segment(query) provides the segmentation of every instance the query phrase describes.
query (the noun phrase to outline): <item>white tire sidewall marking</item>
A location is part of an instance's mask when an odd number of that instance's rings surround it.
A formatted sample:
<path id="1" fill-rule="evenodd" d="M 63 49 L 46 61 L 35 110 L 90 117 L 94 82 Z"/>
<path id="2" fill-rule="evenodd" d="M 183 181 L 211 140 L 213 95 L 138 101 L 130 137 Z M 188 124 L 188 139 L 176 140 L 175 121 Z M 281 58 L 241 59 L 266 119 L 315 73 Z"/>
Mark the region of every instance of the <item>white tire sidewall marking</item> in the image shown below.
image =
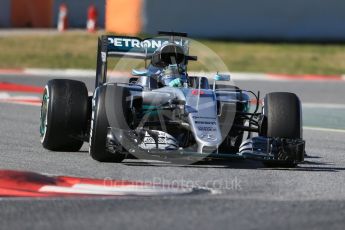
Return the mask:
<path id="1" fill-rule="evenodd" d="M 89 143 L 89 154 L 91 154 L 91 150 L 92 140 L 94 125 L 95 110 L 96 108 L 96 99 L 98 90 L 96 89 L 93 96 L 92 101 L 92 109 L 91 122 L 90 126 Z"/>
<path id="2" fill-rule="evenodd" d="M 40 140 L 42 144 L 44 142 L 46 138 L 46 134 L 48 129 L 48 116 L 50 105 L 49 106 L 50 100 L 50 94 L 48 85 L 45 86 L 45 90 L 47 93 L 47 99 L 46 106 L 47 104 L 47 109 L 45 117 L 45 124 L 44 122 L 45 127 L 43 137 L 41 137 L 41 140 Z"/>

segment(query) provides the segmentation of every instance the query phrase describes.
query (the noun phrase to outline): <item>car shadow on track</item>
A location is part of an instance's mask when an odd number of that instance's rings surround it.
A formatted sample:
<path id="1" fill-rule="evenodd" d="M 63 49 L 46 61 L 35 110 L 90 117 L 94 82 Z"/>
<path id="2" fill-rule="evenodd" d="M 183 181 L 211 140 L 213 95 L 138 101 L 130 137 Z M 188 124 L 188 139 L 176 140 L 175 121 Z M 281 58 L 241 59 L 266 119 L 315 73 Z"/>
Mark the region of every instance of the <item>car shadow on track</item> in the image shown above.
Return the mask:
<path id="1" fill-rule="evenodd" d="M 158 167 L 170 167 L 193 168 L 208 168 L 231 169 L 245 169 L 268 170 L 273 170 L 296 171 L 300 171 L 323 172 L 332 172 L 345 171 L 345 167 L 335 167 L 334 163 L 316 161 L 310 160 L 315 158 L 319 159 L 322 157 L 307 157 L 308 160 L 304 161 L 303 163 L 294 168 L 270 167 L 266 167 L 262 162 L 250 160 L 236 160 L 228 161 L 222 160 L 202 161 L 191 164 L 174 164 L 169 162 L 161 161 L 149 162 L 151 161 L 133 160 L 123 162 L 124 165 L 136 167 L 144 166 Z"/>
<path id="2" fill-rule="evenodd" d="M 129 161 L 126 161 L 122 163 L 128 166 L 143 166 L 162 167 L 166 167 L 197 168 L 229 168 L 250 169 L 255 169 L 265 167 L 260 163 L 262 162 L 252 161 L 240 160 L 228 161 L 216 160 L 210 161 L 206 161 L 194 162 L 190 164 L 177 164 L 164 161 L 154 161 L 154 162 L 138 160 L 133 160 Z"/>

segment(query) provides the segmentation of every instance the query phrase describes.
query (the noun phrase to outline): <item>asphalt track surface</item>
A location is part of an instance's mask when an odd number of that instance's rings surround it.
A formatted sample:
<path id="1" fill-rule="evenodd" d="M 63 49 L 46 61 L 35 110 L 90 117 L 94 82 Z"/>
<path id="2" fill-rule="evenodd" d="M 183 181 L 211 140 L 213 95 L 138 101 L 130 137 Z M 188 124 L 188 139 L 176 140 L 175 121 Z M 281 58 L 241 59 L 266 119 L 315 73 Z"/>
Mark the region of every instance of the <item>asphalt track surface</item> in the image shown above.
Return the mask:
<path id="1" fill-rule="evenodd" d="M 326 82 L 290 81 L 286 82 L 250 81 L 238 81 L 237 85 L 246 89 L 260 90 L 264 93 L 272 91 L 290 91 L 298 93 L 304 103 L 310 105 L 306 107 L 308 117 L 304 117 L 305 125 L 309 126 L 332 129 L 322 130 L 305 129 L 304 134 L 307 144 L 306 150 L 308 155 L 305 162 L 294 169 L 278 169 L 266 168 L 258 162 L 248 161 L 233 161 L 182 166 L 163 163 L 153 165 L 137 160 L 127 160 L 120 164 L 106 163 L 98 163 L 88 156 L 86 144 L 81 151 L 76 153 L 52 152 L 43 149 L 39 141 L 39 106 L 0 103 L 0 169 L 25 170 L 54 175 L 64 175 L 97 178 L 109 178 L 211 188 L 214 193 L 198 193 L 190 195 L 174 196 L 85 198 L 0 198 L 0 229 L 147 229 L 270 229 L 345 229 L 345 152 L 344 111 L 340 105 L 345 105 L 345 82 Z M 43 86 L 48 79 L 34 76 L 0 76 L 0 81 L 13 82 L 30 85 Z M 93 78 L 80 79 L 85 81 L 92 92 Z M 324 106 L 335 103 L 340 111 L 332 112 L 335 108 Z M 314 123 L 307 123 L 314 118 Z M 340 128 L 338 133 L 333 128 Z M 339 117 L 331 117 L 336 113 Z"/>

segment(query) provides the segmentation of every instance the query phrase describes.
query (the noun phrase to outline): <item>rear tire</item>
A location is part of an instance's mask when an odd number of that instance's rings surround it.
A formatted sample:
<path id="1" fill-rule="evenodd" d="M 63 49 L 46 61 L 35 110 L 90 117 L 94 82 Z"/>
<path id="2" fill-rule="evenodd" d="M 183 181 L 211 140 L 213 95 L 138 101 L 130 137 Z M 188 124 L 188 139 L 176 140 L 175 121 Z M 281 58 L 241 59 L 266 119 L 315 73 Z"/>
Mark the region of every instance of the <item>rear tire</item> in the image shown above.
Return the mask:
<path id="1" fill-rule="evenodd" d="M 302 139 L 302 118 L 301 103 L 298 97 L 294 93 L 282 92 L 274 92 L 266 95 L 264 102 L 262 127 L 261 125 L 260 135 L 263 136 L 275 138 Z M 264 162 L 265 166 L 272 167 L 296 167 L 297 164 L 293 162 Z"/>
<path id="2" fill-rule="evenodd" d="M 120 163 L 125 159 L 126 155 L 121 152 L 112 153 L 107 151 L 106 147 L 107 143 L 107 139 L 108 127 L 110 127 L 109 120 L 110 118 L 112 122 L 110 126 L 122 129 L 128 129 L 128 124 L 126 120 L 128 117 L 126 101 L 125 102 L 127 89 L 116 85 L 107 85 L 99 87 L 97 90 L 96 88 L 95 94 L 93 98 L 93 104 L 90 134 L 90 141 L 89 152 L 92 158 L 100 162 L 115 162 Z"/>
<path id="3" fill-rule="evenodd" d="M 88 93 L 86 86 L 83 82 L 64 79 L 56 79 L 48 81 L 46 88 L 45 86 L 41 109 L 41 119 L 40 130 L 41 142 L 44 148 L 54 151 L 67 151 L 72 152 L 79 151 L 82 146 L 84 141 L 82 140 L 87 121 Z"/>

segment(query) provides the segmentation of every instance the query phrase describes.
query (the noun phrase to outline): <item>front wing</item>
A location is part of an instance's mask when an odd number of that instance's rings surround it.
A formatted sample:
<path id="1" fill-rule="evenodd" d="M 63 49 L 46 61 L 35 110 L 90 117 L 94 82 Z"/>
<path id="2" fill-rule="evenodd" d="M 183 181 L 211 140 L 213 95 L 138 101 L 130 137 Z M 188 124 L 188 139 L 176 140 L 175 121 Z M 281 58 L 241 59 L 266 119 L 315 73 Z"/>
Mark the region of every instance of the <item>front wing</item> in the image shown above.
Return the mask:
<path id="1" fill-rule="evenodd" d="M 233 160 L 236 159 L 246 159 L 257 160 L 265 162 L 283 163 L 296 164 L 304 161 L 305 147 L 305 141 L 300 139 L 272 138 L 262 137 L 260 136 L 251 138 L 243 142 L 238 153 L 219 153 L 215 152 L 211 153 L 201 153 L 190 151 L 187 149 L 167 150 L 158 149 L 143 149 L 137 144 L 140 143 L 140 136 L 135 130 L 125 130 L 113 128 L 108 128 L 107 145 L 108 151 L 112 152 L 115 154 L 121 151 L 123 146 L 131 147 L 126 149 L 129 153 L 143 159 L 166 159 L 188 158 L 196 160 L 211 159 Z"/>

